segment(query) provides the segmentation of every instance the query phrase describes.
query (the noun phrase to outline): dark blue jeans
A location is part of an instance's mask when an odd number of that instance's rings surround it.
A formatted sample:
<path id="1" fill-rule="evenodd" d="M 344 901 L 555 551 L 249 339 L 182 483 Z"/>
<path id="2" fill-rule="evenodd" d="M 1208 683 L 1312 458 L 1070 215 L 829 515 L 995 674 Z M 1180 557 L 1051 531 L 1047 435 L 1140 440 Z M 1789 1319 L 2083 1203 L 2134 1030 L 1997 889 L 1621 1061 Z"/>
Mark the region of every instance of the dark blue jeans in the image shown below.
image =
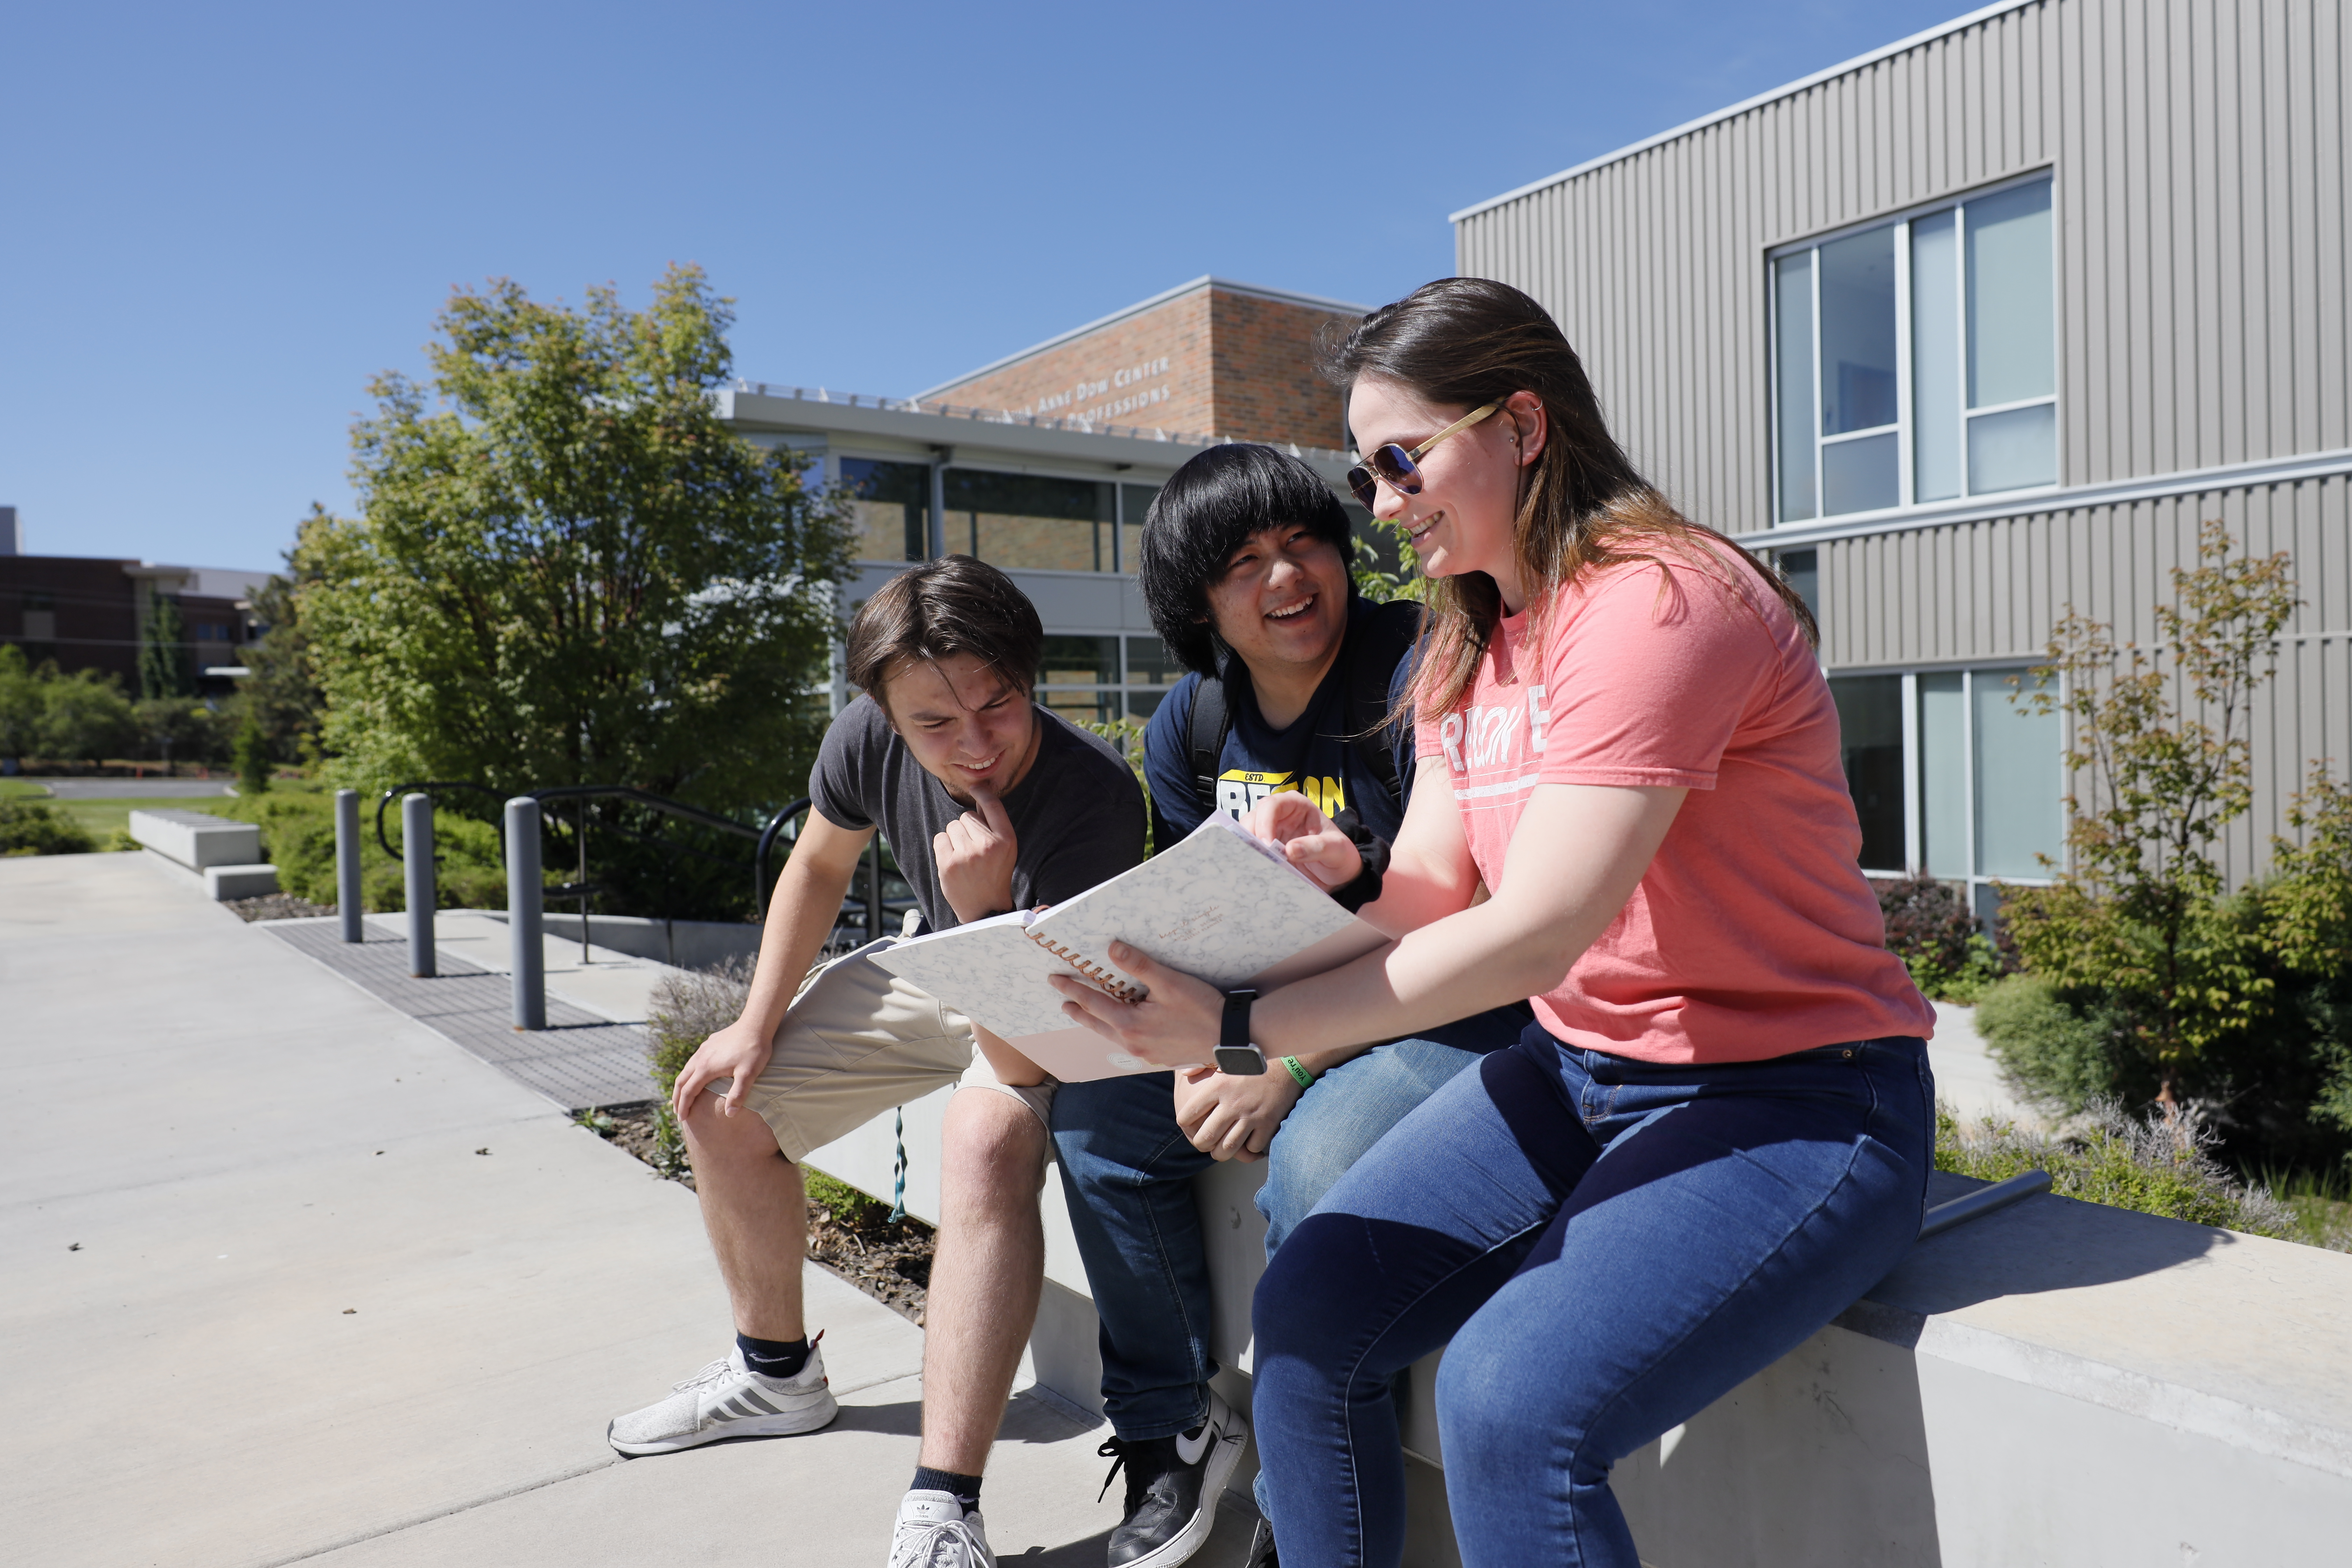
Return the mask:
<path id="1" fill-rule="evenodd" d="M 1273 1260 L 1255 1294 L 1255 1426 L 1281 1556 L 1297 1568 L 1397 1564 L 1404 1541 L 1403 1461 L 1390 1389 L 1395 1374 L 1443 1344 L 1436 1407 L 1455 1535 L 1469 1568 L 1531 1563 L 1637 1568 L 1634 1542 L 1607 1483 L 1612 1466 L 1794 1348 L 1885 1275 L 1916 1238 L 1932 1158 L 1934 1089 L 1922 1040 L 1891 1038 L 1830 1046 L 1761 1063 L 1708 1067 L 1652 1065 L 1570 1047 L 1531 1027 L 1520 1043 L 1450 1081 L 1335 1184 Z"/>
<path id="2" fill-rule="evenodd" d="M 1063 1085 L 1056 1092 L 1052 1122 L 1067 1205 L 1099 1319 L 1105 1409 L 1120 1437 L 1139 1440 L 1187 1430 L 1203 1418 L 1207 1379 L 1217 1370 L 1205 1338 L 1211 1320 L 1205 1258 L 1191 1183 L 1213 1161 L 1190 1144 L 1174 1119 L 1171 1076 L 1152 1074 Z M 1270 1144 L 1266 1180 L 1255 1201 L 1266 1221 L 1269 1256 L 1347 1169 L 1407 1113 L 1485 1052 L 1509 1047 L 1531 1015 L 1524 1006 L 1500 1009 L 1367 1051 L 1326 1073 L 1300 1097 Z"/>

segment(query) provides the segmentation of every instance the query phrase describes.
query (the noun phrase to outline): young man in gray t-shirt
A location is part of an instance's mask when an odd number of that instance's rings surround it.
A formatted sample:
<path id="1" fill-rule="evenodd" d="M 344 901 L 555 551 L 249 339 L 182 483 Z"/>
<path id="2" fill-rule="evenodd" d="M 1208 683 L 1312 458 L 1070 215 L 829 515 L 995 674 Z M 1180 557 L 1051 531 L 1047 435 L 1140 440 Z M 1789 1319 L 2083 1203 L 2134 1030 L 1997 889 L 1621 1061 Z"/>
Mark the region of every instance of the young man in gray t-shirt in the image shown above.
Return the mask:
<path id="1" fill-rule="evenodd" d="M 802 983 L 832 931 L 860 858 L 878 826 L 931 930 L 1066 899 L 1140 862 L 1146 837 L 1142 792 L 1116 752 L 1032 701 L 1044 635 L 1034 607 L 1003 574 L 965 556 L 911 567 L 868 599 L 848 630 L 848 677 L 866 692 L 834 720 L 811 777 L 812 815 L 778 880 L 743 1016 L 706 1040 L 677 1078 L 672 1101 L 692 1160 L 705 1222 L 731 1297 L 736 1347 L 660 1403 L 614 1419 L 608 1436 L 627 1455 L 663 1453 L 725 1437 L 814 1431 L 836 1413 L 802 1313 L 806 1206 L 798 1160 L 883 1112 L 950 1084 L 987 1091 L 953 1096 L 943 1131 L 941 1226 L 930 1282 L 920 1468 L 898 1514 L 898 1542 L 926 1563 L 989 1562 L 977 1504 L 981 1474 L 1036 1311 L 1044 1267 L 1039 1199 L 1055 1084 L 994 1037 L 856 952 Z"/>

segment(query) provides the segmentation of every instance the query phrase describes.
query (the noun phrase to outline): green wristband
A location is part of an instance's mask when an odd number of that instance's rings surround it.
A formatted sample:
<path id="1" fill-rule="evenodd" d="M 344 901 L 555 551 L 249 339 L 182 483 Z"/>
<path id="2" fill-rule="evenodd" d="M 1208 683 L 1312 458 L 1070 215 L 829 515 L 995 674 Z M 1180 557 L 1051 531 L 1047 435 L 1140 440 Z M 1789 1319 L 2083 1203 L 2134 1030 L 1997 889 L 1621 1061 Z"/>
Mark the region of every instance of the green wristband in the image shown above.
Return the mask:
<path id="1" fill-rule="evenodd" d="M 1279 1058 L 1295 1080 L 1302 1089 L 1311 1086 L 1318 1075 L 1304 1068 L 1296 1056 L 1286 1056 Z"/>

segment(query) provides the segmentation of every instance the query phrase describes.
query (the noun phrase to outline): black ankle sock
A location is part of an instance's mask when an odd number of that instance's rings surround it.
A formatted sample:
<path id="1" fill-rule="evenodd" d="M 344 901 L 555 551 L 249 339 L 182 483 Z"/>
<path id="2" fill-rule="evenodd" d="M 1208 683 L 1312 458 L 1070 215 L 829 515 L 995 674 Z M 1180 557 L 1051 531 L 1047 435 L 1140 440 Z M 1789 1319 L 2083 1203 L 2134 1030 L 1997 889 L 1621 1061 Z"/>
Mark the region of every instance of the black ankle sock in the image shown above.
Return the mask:
<path id="1" fill-rule="evenodd" d="M 918 1466 L 909 1490 L 944 1492 L 954 1495 L 968 1513 L 977 1507 L 982 1482 L 982 1477 L 943 1471 Z"/>
<path id="2" fill-rule="evenodd" d="M 811 1354 L 811 1342 L 804 1338 L 790 1342 L 779 1342 L 760 1339 L 738 1332 L 737 1342 L 746 1364 L 751 1371 L 771 1378 L 788 1378 L 797 1374 L 805 1365 Z"/>

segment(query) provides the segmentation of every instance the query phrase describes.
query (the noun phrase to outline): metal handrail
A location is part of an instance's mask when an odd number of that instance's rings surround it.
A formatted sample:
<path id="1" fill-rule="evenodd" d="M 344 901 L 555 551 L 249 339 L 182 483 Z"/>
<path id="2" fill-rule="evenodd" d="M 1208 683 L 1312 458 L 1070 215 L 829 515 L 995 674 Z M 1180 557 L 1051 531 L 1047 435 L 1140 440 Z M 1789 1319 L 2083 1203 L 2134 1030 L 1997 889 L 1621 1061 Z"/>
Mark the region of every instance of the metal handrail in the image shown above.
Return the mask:
<path id="1" fill-rule="evenodd" d="M 791 820 L 813 805 L 813 799 L 804 796 L 793 802 L 773 816 L 760 833 L 754 855 L 755 909 L 763 922 L 767 914 L 770 886 L 766 869 L 769 853 L 778 835 Z"/>
<path id="2" fill-rule="evenodd" d="M 428 794 L 446 790 L 469 790 L 487 795 L 502 805 L 507 796 L 489 787 L 465 781 L 418 781 L 400 784 L 387 789 L 380 795 L 375 813 L 374 825 L 379 843 L 387 856 L 396 858 L 402 854 L 391 846 L 384 831 L 384 812 L 393 801 L 409 793 L 421 792 Z M 502 817 L 499 823 L 502 844 L 504 830 Z"/>
<path id="3" fill-rule="evenodd" d="M 603 784 L 560 785 L 509 795 L 471 781 L 415 781 L 393 786 L 380 795 L 375 816 L 376 836 L 387 857 L 400 858 L 384 831 L 384 813 L 393 801 L 407 794 L 468 790 L 502 804 L 509 798 L 528 798 L 541 804 L 559 799 L 617 798 L 630 801 L 677 818 L 755 841 L 753 868 L 757 918 L 765 920 L 771 887 L 766 867 L 775 843 L 793 819 L 813 806 L 809 796 L 793 800 L 757 829 L 728 817 L 631 786 Z M 878 931 L 885 916 L 877 842 L 868 852 L 875 859 L 867 873 L 866 923 L 869 932 Z M 577 828 L 583 868 L 578 880 L 548 889 L 551 895 L 581 899 L 584 941 L 588 897 L 602 889 L 586 880 L 584 821 Z M 726 858 L 684 844 L 672 844 L 672 850 L 718 864 L 731 864 Z M 652 836 L 608 822 L 604 829 L 637 843 L 656 843 Z M 495 821 L 503 845 L 505 826 L 502 813 Z"/>
<path id="4" fill-rule="evenodd" d="M 2036 1168 L 1927 1209 L 1917 1238 L 1922 1241 L 1988 1215 L 2036 1194 L 2051 1190 L 2053 1182 L 2048 1171 Z"/>

